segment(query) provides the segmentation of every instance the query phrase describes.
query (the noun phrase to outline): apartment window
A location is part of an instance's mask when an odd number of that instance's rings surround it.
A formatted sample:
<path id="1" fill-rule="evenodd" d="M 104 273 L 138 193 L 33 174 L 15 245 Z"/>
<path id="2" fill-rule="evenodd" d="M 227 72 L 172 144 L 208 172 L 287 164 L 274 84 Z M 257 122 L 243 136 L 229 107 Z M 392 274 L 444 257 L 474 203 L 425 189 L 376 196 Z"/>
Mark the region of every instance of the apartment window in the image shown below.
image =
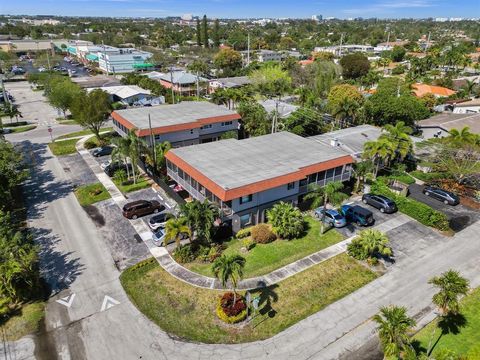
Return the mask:
<path id="1" fill-rule="evenodd" d="M 335 169 L 334 168 L 332 169 L 327 170 L 326 177 L 328 179 L 333 177 L 334 175 L 334 171 Z"/>
<path id="2" fill-rule="evenodd" d="M 194 130 L 192 128 L 190 131 L 190 134 L 193 134 L 194 132 Z"/>
<path id="3" fill-rule="evenodd" d="M 316 181 L 317 173 L 315 173 L 308 176 L 308 184 L 315 183 Z"/>
<path id="4" fill-rule="evenodd" d="M 338 176 L 342 174 L 342 172 L 343 166 L 338 166 L 340 167 L 336 167 L 335 170 L 335 176 Z"/>
<path id="5" fill-rule="evenodd" d="M 287 190 L 291 190 L 295 188 L 295 182 L 291 182 L 287 184 Z"/>
<path id="6" fill-rule="evenodd" d="M 318 173 L 317 182 L 323 181 L 325 178 L 325 171 L 320 172 Z"/>
<path id="7" fill-rule="evenodd" d="M 240 225 L 242 228 L 250 224 L 251 222 L 251 213 L 250 213 L 240 216 Z"/>
<path id="8" fill-rule="evenodd" d="M 302 187 L 307 186 L 307 180 L 306 178 L 301 180 L 300 179 L 299 186 Z"/>
<path id="9" fill-rule="evenodd" d="M 248 194 L 250 195 L 242 196 L 240 199 L 240 204 L 242 204 L 247 203 L 252 201 L 253 197 L 253 195 L 252 194 Z"/>
<path id="10" fill-rule="evenodd" d="M 155 140 L 160 140 L 160 138 L 161 136 L 157 134 L 157 135 L 154 136 Z"/>
<path id="11" fill-rule="evenodd" d="M 201 129 L 208 129 L 212 128 L 212 124 L 209 124 L 202 126 Z"/>
<path id="12" fill-rule="evenodd" d="M 228 122 L 223 122 L 222 121 L 221 126 L 229 126 L 233 124 L 233 122 L 232 121 L 226 121 Z"/>

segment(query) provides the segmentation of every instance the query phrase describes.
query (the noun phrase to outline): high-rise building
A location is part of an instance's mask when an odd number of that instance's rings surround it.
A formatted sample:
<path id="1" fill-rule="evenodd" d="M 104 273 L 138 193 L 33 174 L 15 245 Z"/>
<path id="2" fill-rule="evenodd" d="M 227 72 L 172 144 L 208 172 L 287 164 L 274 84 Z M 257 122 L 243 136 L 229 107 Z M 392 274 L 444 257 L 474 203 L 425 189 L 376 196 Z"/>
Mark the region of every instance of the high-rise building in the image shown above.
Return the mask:
<path id="1" fill-rule="evenodd" d="M 312 15 L 311 19 L 315 21 L 322 21 L 323 17 L 322 15 Z"/>

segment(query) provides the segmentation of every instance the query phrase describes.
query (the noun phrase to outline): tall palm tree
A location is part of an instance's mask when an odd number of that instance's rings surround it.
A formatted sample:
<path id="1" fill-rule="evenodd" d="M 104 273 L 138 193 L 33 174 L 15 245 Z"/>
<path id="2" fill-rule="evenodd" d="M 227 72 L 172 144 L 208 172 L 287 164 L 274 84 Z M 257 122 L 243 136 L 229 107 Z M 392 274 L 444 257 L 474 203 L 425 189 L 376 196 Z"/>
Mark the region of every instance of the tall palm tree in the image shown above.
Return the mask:
<path id="1" fill-rule="evenodd" d="M 468 96 L 472 96 L 474 93 L 478 83 L 474 82 L 478 79 L 476 78 L 477 79 L 469 80 L 467 78 L 466 82 L 462 88 Z"/>
<path id="2" fill-rule="evenodd" d="M 462 277 L 458 271 L 450 269 L 439 276 L 429 280 L 429 283 L 433 285 L 439 289 L 439 292 L 434 295 L 432 299 L 433 303 L 438 307 L 442 315 L 447 315 L 451 313 L 456 314 L 459 309 L 459 297 L 462 295 L 466 295 L 469 289 L 469 282 L 466 278 Z"/>
<path id="3" fill-rule="evenodd" d="M 167 221 L 165 225 L 165 229 L 166 231 L 164 241 L 164 245 L 166 246 L 170 240 L 175 240 L 177 246 L 179 246 L 182 234 L 187 234 L 190 238 L 191 233 L 189 228 L 186 223 L 186 220 L 183 216 L 178 218 L 172 218 Z"/>
<path id="4" fill-rule="evenodd" d="M 402 160 L 409 154 L 413 151 L 413 142 L 409 135 L 413 132 L 411 128 L 405 125 L 404 121 L 398 121 L 395 125 L 387 124 L 383 127 L 384 133 L 379 137 L 389 140 L 395 148 L 396 157 Z"/>
<path id="5" fill-rule="evenodd" d="M 355 184 L 354 191 L 359 191 L 365 180 L 373 175 L 372 170 L 373 172 L 373 162 L 369 160 L 364 160 L 366 161 L 361 161 L 354 164 L 353 171 L 353 172 L 355 176 L 356 183 Z"/>
<path id="6" fill-rule="evenodd" d="M 330 203 L 336 206 L 341 204 L 349 196 L 341 191 L 344 187 L 343 183 L 338 181 L 328 183 L 322 187 L 317 184 L 313 184 L 310 187 L 310 192 L 304 196 L 305 200 L 312 200 L 312 207 L 316 208 L 317 207 L 322 206 L 326 209 L 327 204 Z M 324 231 L 324 218 L 325 216 L 323 211 L 321 218 L 321 233 L 325 232 Z"/>
<path id="7" fill-rule="evenodd" d="M 167 152 L 172 148 L 171 143 L 167 141 L 163 141 L 165 142 L 155 143 L 154 147 L 148 146 L 146 142 L 142 142 L 142 148 L 146 156 L 146 162 L 155 169 L 156 172 L 160 172 L 165 166 L 165 156 Z"/>
<path id="8" fill-rule="evenodd" d="M 373 319 L 378 325 L 378 331 L 384 354 L 384 358 L 393 357 L 397 358 L 407 349 L 411 347 L 410 342 L 409 333 L 416 324 L 414 320 L 407 315 L 407 311 L 405 307 L 394 306 L 392 305 L 387 307 L 382 307 L 379 314 L 375 315 Z"/>
<path id="9" fill-rule="evenodd" d="M 113 142 L 116 146 L 113 150 L 111 156 L 112 161 L 123 161 L 126 166 L 127 173 L 127 177 L 129 180 L 130 176 L 130 173 L 128 163 L 128 159 L 130 152 L 130 139 L 128 138 L 123 137 L 114 138 Z"/>
<path id="10" fill-rule="evenodd" d="M 236 304 L 236 290 L 238 283 L 243 276 L 244 266 L 245 268 L 246 259 L 240 255 L 234 254 L 229 255 L 223 255 L 217 258 L 212 265 L 212 270 L 215 275 L 221 282 L 225 289 L 230 281 L 234 295 L 234 300 L 232 306 Z"/>
<path id="11" fill-rule="evenodd" d="M 8 103 L 8 105 L 5 105 L 3 109 L 4 114 L 10 118 L 10 122 L 12 122 L 12 120 L 15 116 L 17 123 L 18 121 L 18 116 L 23 117 L 17 106 L 11 103 Z"/>
<path id="12" fill-rule="evenodd" d="M 342 127 L 342 123 L 346 120 L 351 119 L 354 123 L 357 113 L 361 106 L 358 102 L 349 98 L 345 97 L 342 101 L 337 109 L 337 111 L 332 114 L 335 118 L 340 124 L 340 127 Z"/>
<path id="13" fill-rule="evenodd" d="M 369 141 L 364 144 L 364 148 L 363 157 L 367 159 L 371 159 L 375 165 L 375 169 L 374 176 L 376 178 L 381 164 L 389 164 L 390 160 L 394 158 L 396 149 L 394 144 L 390 140 L 386 138 L 380 138 L 376 141 Z"/>
<path id="14" fill-rule="evenodd" d="M 135 133 L 135 129 L 131 129 L 128 134 L 127 137 L 129 139 L 130 145 L 128 149 L 128 156 L 132 165 L 133 178 L 133 182 L 136 183 L 136 172 L 138 161 L 140 157 L 142 146 L 143 148 L 142 141 Z"/>

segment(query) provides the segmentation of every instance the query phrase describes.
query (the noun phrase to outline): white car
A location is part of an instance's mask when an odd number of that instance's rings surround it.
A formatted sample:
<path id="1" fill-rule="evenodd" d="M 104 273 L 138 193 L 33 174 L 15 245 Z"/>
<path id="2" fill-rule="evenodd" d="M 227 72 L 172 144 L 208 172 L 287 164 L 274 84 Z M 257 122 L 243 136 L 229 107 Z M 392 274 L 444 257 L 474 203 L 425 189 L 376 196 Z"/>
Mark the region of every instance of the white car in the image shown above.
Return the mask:
<path id="1" fill-rule="evenodd" d="M 107 160 L 109 161 L 106 161 L 100 164 L 100 166 L 102 170 L 106 170 L 105 169 L 109 164 L 110 166 L 111 160 Z"/>
<path id="2" fill-rule="evenodd" d="M 169 214 L 165 212 L 165 208 L 162 204 L 162 208 L 161 208 L 159 213 L 151 217 L 148 222 L 149 227 L 154 231 L 155 231 L 160 228 L 164 228 L 166 223 L 169 218 Z"/>
<path id="3" fill-rule="evenodd" d="M 158 246 L 164 246 L 164 241 L 166 234 L 166 232 L 164 228 L 159 228 L 153 232 L 152 240 L 155 245 Z"/>

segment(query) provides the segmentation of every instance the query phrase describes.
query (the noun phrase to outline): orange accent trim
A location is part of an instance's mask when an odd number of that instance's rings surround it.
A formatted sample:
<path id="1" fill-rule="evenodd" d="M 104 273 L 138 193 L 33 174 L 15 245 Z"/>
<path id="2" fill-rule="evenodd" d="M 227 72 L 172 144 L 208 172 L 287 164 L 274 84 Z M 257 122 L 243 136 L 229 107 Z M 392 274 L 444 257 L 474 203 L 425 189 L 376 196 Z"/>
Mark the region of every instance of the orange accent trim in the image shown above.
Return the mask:
<path id="1" fill-rule="evenodd" d="M 259 192 L 273 188 L 306 178 L 308 175 L 340 166 L 353 163 L 354 161 L 352 157 L 348 155 L 305 167 L 295 172 L 288 174 L 246 185 L 233 189 L 224 189 L 192 166 L 176 155 L 171 150 L 164 156 L 169 160 L 214 194 L 223 201 L 227 201 L 247 195 Z"/>
<path id="2" fill-rule="evenodd" d="M 192 129 L 199 128 L 204 125 L 209 124 L 216 123 L 233 120 L 238 120 L 242 117 L 238 114 L 228 114 L 214 117 L 204 118 L 197 119 L 196 121 L 182 124 L 164 126 L 152 128 L 152 134 L 162 134 Z M 130 130 L 136 127 L 133 124 L 116 112 L 112 112 L 112 117 Z M 151 134 L 149 129 L 141 129 L 136 131 L 136 135 L 140 137 L 147 136 Z"/>

